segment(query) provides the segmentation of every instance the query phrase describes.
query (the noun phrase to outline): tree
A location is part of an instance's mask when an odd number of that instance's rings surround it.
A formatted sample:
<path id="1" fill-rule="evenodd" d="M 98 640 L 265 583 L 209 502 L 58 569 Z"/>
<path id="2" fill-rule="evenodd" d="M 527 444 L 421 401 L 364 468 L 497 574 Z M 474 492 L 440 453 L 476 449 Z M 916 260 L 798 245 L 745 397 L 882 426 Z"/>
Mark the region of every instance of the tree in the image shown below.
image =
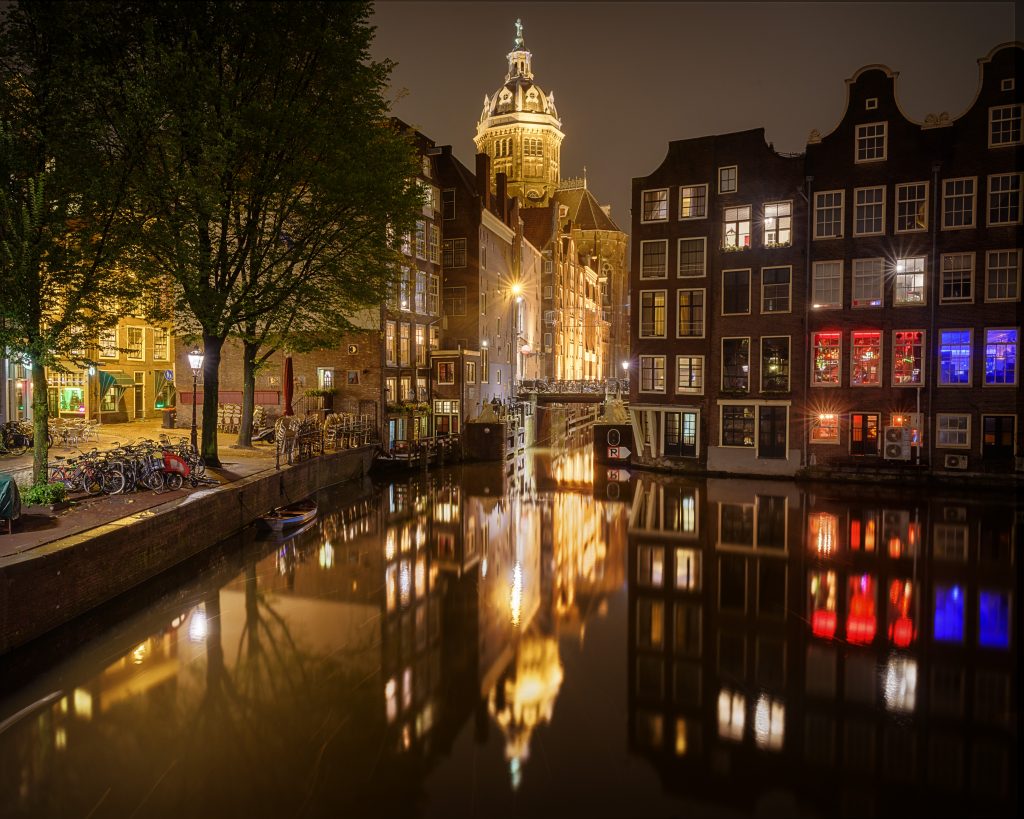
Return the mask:
<path id="1" fill-rule="evenodd" d="M 116 324 L 120 311 L 139 293 L 139 280 L 121 273 L 117 264 L 133 241 L 131 221 L 123 217 L 134 152 L 110 140 L 98 109 L 104 97 L 115 92 L 105 68 L 114 58 L 107 49 L 103 24 L 82 4 L 37 4 L 9 7 L 0 24 L 0 281 L 0 346 L 30 362 L 33 387 L 34 454 L 33 481 L 46 482 L 48 397 L 46 370 L 87 364 L 99 330 Z"/>
<path id="2" fill-rule="evenodd" d="M 129 70 L 134 88 L 110 120 L 121 141 L 143 140 L 146 157 L 133 176 L 133 207 L 146 231 L 135 263 L 149 275 L 170 277 L 177 284 L 180 307 L 195 317 L 204 345 L 202 455 L 210 464 L 218 464 L 216 426 L 221 350 L 231 331 L 283 324 L 278 312 L 293 309 L 295 295 L 351 291 L 382 300 L 374 286 L 396 253 L 390 238 L 410 229 L 420 202 L 412 144 L 389 124 L 384 94 L 392 63 L 370 60 L 369 5 L 322 2 L 234 2 L 155 2 L 140 7 L 145 35 Z"/>

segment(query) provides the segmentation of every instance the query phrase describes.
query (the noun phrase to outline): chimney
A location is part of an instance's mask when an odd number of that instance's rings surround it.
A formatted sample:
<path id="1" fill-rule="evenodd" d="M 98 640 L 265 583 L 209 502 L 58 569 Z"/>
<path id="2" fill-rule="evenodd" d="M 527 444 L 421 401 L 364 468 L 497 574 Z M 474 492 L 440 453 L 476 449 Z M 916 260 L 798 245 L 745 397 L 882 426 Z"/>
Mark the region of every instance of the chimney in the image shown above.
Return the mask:
<path id="1" fill-rule="evenodd" d="M 491 202 L 490 195 L 490 157 L 484 153 L 478 153 L 476 156 L 476 173 L 477 193 L 481 200 L 481 204 L 484 209 L 490 209 Z"/>
<path id="2" fill-rule="evenodd" d="M 507 186 L 507 175 L 503 172 L 496 173 L 496 195 L 498 208 L 502 221 L 507 223 L 508 219 Z"/>

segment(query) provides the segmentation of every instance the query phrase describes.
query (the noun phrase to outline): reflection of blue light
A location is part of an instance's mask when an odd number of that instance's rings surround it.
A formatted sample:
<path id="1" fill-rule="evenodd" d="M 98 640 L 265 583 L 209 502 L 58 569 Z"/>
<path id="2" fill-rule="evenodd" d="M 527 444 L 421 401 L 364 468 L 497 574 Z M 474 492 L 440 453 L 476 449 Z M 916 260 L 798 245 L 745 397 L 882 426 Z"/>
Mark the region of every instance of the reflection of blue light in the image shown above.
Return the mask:
<path id="1" fill-rule="evenodd" d="M 1008 648 L 1010 640 L 1009 635 L 1010 611 L 1009 595 L 1005 592 L 991 591 L 981 591 L 979 598 L 979 643 L 983 646 L 995 648 Z"/>
<path id="2" fill-rule="evenodd" d="M 935 641 L 952 642 L 963 642 L 964 633 L 964 606 L 960 586 L 937 586 L 935 592 L 934 637 Z"/>

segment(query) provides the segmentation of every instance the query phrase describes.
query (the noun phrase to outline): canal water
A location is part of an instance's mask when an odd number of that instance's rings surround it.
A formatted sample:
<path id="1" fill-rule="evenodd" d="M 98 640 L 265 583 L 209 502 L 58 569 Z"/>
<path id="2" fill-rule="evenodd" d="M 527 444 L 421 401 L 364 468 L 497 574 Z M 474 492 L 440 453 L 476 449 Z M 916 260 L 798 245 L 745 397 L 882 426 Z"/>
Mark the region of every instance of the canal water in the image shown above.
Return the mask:
<path id="1" fill-rule="evenodd" d="M 7 668 L 0 701 L 0 815 L 5 817 L 294 816 L 771 816 L 1012 815 L 1017 807 L 1019 509 L 1004 498 L 741 480 L 692 480 L 596 468 L 589 448 L 564 452 L 531 452 L 518 464 L 468 466 L 324 490 L 316 524 L 286 540 L 262 539 L 253 529 L 213 552 L 196 578 L 153 589 L 75 649 L 37 649 Z"/>

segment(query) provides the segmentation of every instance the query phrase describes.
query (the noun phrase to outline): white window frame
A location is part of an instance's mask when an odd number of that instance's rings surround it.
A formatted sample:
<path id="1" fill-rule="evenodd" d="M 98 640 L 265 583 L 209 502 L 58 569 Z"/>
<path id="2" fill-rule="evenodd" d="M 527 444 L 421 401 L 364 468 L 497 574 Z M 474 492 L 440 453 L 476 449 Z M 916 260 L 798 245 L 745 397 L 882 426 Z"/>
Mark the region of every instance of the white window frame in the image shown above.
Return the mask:
<path id="1" fill-rule="evenodd" d="M 844 263 L 842 259 L 826 260 L 815 261 L 812 266 L 812 309 L 818 310 L 829 309 L 842 309 L 843 301 L 843 289 Z M 816 297 L 821 294 L 816 292 L 816 288 L 818 280 L 817 271 L 825 265 L 838 265 L 838 300 L 835 302 L 824 302 L 818 301 Z M 830 281 L 834 278 L 830 276 Z"/>
<path id="2" fill-rule="evenodd" d="M 648 394 L 665 394 L 666 390 L 667 372 L 666 373 L 667 360 L 665 355 L 639 355 L 638 383 L 638 392 Z M 652 389 L 643 389 L 643 371 L 645 358 L 655 362 L 660 358 L 662 366 L 662 384 L 659 390 L 655 385 L 657 380 L 652 376 Z"/>
<path id="3" fill-rule="evenodd" d="M 127 361 L 145 361 L 145 327 L 136 325 L 127 325 L 125 336 L 126 341 L 125 346 L 126 350 L 125 357 Z M 139 346 L 136 354 L 131 347 L 131 336 L 133 330 L 137 330 L 139 334 Z"/>
<path id="4" fill-rule="evenodd" d="M 169 329 L 162 327 L 152 327 L 153 345 L 153 361 L 171 361 L 171 334 Z M 158 357 L 157 334 L 161 332 L 164 333 L 165 345 L 165 354 Z"/>
<path id="5" fill-rule="evenodd" d="M 992 174 L 987 177 L 986 194 L 986 226 L 1004 226 L 1019 225 L 1024 223 L 1024 172 L 1009 172 L 1011 173 Z M 1000 179 L 1010 179 L 1016 177 L 1016 204 L 1017 218 L 1005 221 L 994 221 L 992 217 L 993 211 L 993 180 Z M 1005 192 L 1001 191 L 1000 196 L 1009 192 L 1012 196 L 1013 191 Z"/>
<path id="6" fill-rule="evenodd" d="M 667 289 L 639 290 L 637 303 L 638 307 L 637 313 L 638 327 L 638 338 L 645 339 L 659 338 L 663 339 L 667 337 L 667 324 L 668 314 Z M 644 334 L 643 329 L 643 308 L 642 299 L 644 293 L 650 293 L 655 294 L 660 293 L 663 295 L 664 323 L 663 332 L 659 334 L 655 333 Z"/>
<path id="7" fill-rule="evenodd" d="M 893 274 L 893 291 L 892 302 L 893 306 L 910 306 L 917 307 L 927 305 L 929 296 L 928 289 L 927 256 L 914 256 L 897 259 Z M 922 297 L 920 301 L 905 299 L 901 300 L 898 294 L 900 286 L 900 277 L 912 276 L 921 275 L 921 287 Z M 915 265 L 919 262 L 921 269 L 908 271 L 906 262 L 914 261 Z M 901 261 L 904 266 L 903 271 L 899 269 Z"/>
<path id="8" fill-rule="evenodd" d="M 976 353 L 973 342 L 974 338 L 974 328 L 960 327 L 941 327 L 936 332 L 936 386 L 948 388 L 970 388 L 973 384 L 974 362 Z M 941 352 L 943 333 L 961 333 L 966 332 L 968 336 L 968 370 L 966 383 L 962 384 L 942 381 L 942 369 Z"/>
<path id="9" fill-rule="evenodd" d="M 706 337 L 708 320 L 708 305 L 707 292 L 706 288 L 686 287 L 681 287 L 675 290 L 676 316 L 675 328 L 676 330 L 675 338 L 680 339 L 697 339 Z M 679 314 L 680 310 L 679 299 L 680 292 L 698 292 L 702 294 L 701 316 L 701 333 L 696 335 L 680 335 L 680 327 Z"/>
<path id="10" fill-rule="evenodd" d="M 809 352 L 810 356 L 809 370 L 810 386 L 814 388 L 838 388 L 843 385 L 844 371 L 843 365 L 844 361 L 842 350 L 844 339 L 844 334 L 842 330 L 834 330 L 818 329 L 811 331 L 810 336 Z M 815 379 L 816 374 L 814 366 L 814 361 L 817 347 L 815 338 L 820 335 L 838 336 L 837 375 L 836 382 L 819 381 Z"/>
<path id="11" fill-rule="evenodd" d="M 792 200 L 779 200 L 765 203 L 763 207 L 762 246 L 770 248 L 783 247 L 788 247 L 792 245 L 793 237 L 793 205 Z M 779 226 L 784 219 L 787 225 L 784 229 L 789 235 L 788 241 L 781 241 L 769 242 L 767 222 L 768 218 L 776 218 L 776 224 L 773 229 L 777 237 L 782 228 Z M 784 207 L 788 209 L 785 214 L 777 214 L 773 217 L 767 217 L 767 210 L 771 207 L 780 208 Z"/>
<path id="12" fill-rule="evenodd" d="M 1024 117 L 1024 104 L 1020 103 L 1014 103 L 1005 105 L 993 106 L 989 108 L 988 126 L 988 145 L 989 149 L 1018 146 L 1024 143 L 1024 133 L 1021 128 Z M 1016 115 L 1018 135 L 1017 139 L 998 143 L 993 140 L 994 133 L 993 128 L 996 112 L 1008 111 L 1012 111 L 1016 108 Z M 1011 135 L 1012 133 L 1012 120 L 1015 118 L 1011 115 L 1009 119 L 1011 123 Z"/>
<path id="13" fill-rule="evenodd" d="M 437 366 L 437 379 L 436 383 L 440 385 L 455 385 L 457 378 L 456 371 L 458 362 L 454 359 L 444 359 L 436 362 Z M 448 367 L 451 366 L 451 376 L 450 380 L 441 378 L 442 367 Z"/>
<path id="14" fill-rule="evenodd" d="M 761 288 L 761 297 L 760 312 L 764 315 L 784 315 L 792 312 L 793 300 L 792 296 L 793 274 L 792 265 L 770 265 L 761 267 Z M 788 306 L 786 310 L 774 310 L 769 312 L 765 310 L 765 290 L 764 271 L 774 269 L 787 269 L 789 272 L 789 278 L 787 286 L 787 302 Z"/>
<path id="15" fill-rule="evenodd" d="M 882 388 L 885 384 L 884 374 L 886 369 L 884 365 L 885 358 L 884 341 L 884 332 L 880 329 L 863 329 L 861 330 L 851 330 L 850 335 L 849 349 L 850 377 L 850 388 L 855 389 L 861 389 Z M 855 384 L 853 380 L 856 348 L 855 335 L 868 335 L 870 334 L 876 335 L 878 339 L 878 351 L 877 382 L 870 383 Z"/>
<path id="16" fill-rule="evenodd" d="M 677 240 L 677 278 L 683 279 L 690 278 L 704 278 L 707 274 L 707 236 L 696 236 L 694 237 L 682 237 Z M 700 273 L 682 273 L 682 267 L 683 253 L 682 246 L 684 242 L 695 242 L 700 241 L 702 245 L 702 267 Z"/>
<path id="17" fill-rule="evenodd" d="M 821 413 L 811 418 L 811 427 L 808 433 L 808 443 L 811 445 L 839 445 L 841 442 L 841 416 L 837 413 Z M 835 432 L 834 436 L 826 438 L 823 437 L 815 438 L 814 433 L 815 428 L 821 428 L 822 422 L 826 420 L 835 423 L 828 426 L 834 426 Z"/>
<path id="18" fill-rule="evenodd" d="M 1021 248 L 1008 248 L 1006 249 L 987 250 L 985 256 L 985 283 L 984 302 L 1012 302 L 1020 300 L 1021 286 L 1022 252 Z M 1010 254 L 1016 254 L 1016 275 L 1013 279 L 1013 286 L 1014 292 L 1012 296 L 998 297 L 992 297 L 990 293 L 992 264 L 991 259 L 994 254 Z M 999 267 L 1000 270 L 1008 268 Z"/>
<path id="19" fill-rule="evenodd" d="M 721 316 L 728 316 L 751 315 L 752 309 L 752 301 L 751 297 L 752 283 L 752 268 L 730 268 L 721 271 Z M 747 274 L 747 310 L 743 312 L 735 312 L 725 313 L 726 307 L 725 289 L 726 283 L 724 274 L 736 272 Z"/>
<path id="20" fill-rule="evenodd" d="M 641 281 L 654 280 L 663 280 L 668 278 L 669 254 L 668 239 L 657 239 L 655 240 L 642 240 L 640 243 L 640 268 L 639 277 Z M 644 248 L 649 245 L 662 245 L 664 249 L 664 269 L 660 275 L 646 275 L 644 267 Z"/>
<path id="21" fill-rule="evenodd" d="M 894 234 L 901 234 L 927 232 L 929 223 L 929 211 L 930 189 L 928 181 L 920 181 L 897 184 L 895 188 L 895 203 Z M 923 208 L 924 217 L 922 226 L 917 226 L 915 217 L 914 227 L 900 228 L 900 220 L 905 217 L 901 212 L 901 204 L 920 203 Z M 916 199 L 901 201 L 901 193 L 916 188 L 924 188 L 924 196 L 923 200 Z"/>
<path id="22" fill-rule="evenodd" d="M 719 194 L 734 193 L 738 192 L 738 165 L 718 166 L 717 173 L 717 191 Z M 723 172 L 733 170 L 733 187 L 729 188 L 724 188 L 722 184 L 723 180 Z"/>
<path id="23" fill-rule="evenodd" d="M 747 400 L 732 400 L 721 402 L 719 408 L 719 446 L 723 448 L 756 451 L 758 440 L 758 403 Z M 748 446 L 744 444 L 724 444 L 724 412 L 726 408 L 737 408 L 753 407 L 753 425 L 752 444 Z M 719 521 L 721 521 L 721 503 L 719 509 Z"/>
<path id="24" fill-rule="evenodd" d="M 706 378 L 706 359 L 704 355 L 676 355 L 675 374 L 675 380 L 676 384 L 675 393 L 678 395 L 703 395 Z M 699 385 L 695 388 L 682 388 L 680 385 L 680 364 L 682 359 L 687 359 L 691 361 L 690 372 L 693 373 L 692 362 L 699 359 L 700 374 Z"/>
<path id="25" fill-rule="evenodd" d="M 851 309 L 877 309 L 884 306 L 885 275 L 885 259 L 879 257 L 853 258 L 851 266 Z M 878 303 L 874 304 L 871 299 L 856 299 L 857 293 L 858 274 L 864 273 L 857 268 L 865 266 L 861 263 L 868 262 L 877 263 L 878 270 L 877 275 L 877 283 Z"/>
<path id="26" fill-rule="evenodd" d="M 855 131 L 855 138 L 854 142 L 855 152 L 854 158 L 855 164 L 865 164 L 875 162 L 881 162 L 887 160 L 887 152 L 888 134 L 887 121 L 881 121 L 877 122 L 865 123 L 856 126 Z M 878 134 L 867 135 L 865 132 L 867 128 L 875 128 L 881 125 L 881 131 L 882 147 L 881 156 L 876 156 L 861 158 L 861 140 L 873 139 L 877 138 Z"/>
<path id="27" fill-rule="evenodd" d="M 751 205 L 738 205 L 723 208 L 722 215 L 722 248 L 733 252 L 738 251 L 749 250 L 752 246 L 752 209 Z M 727 237 L 727 226 L 731 224 L 736 224 L 735 244 L 729 244 Z M 731 211 L 737 212 L 737 218 L 730 220 L 726 215 Z M 740 233 L 740 226 L 745 223 L 747 227 L 747 234 Z M 739 242 L 740 237 L 745 235 L 748 241 L 744 244 Z M 746 209 L 746 218 L 741 218 L 738 213 Z"/>
<path id="28" fill-rule="evenodd" d="M 976 254 L 972 251 L 966 252 L 943 253 L 940 260 L 939 302 L 953 304 L 969 304 L 974 302 L 974 296 L 975 262 Z M 970 293 L 970 298 L 945 297 L 945 274 L 954 272 L 952 268 L 947 266 L 947 260 L 954 258 L 966 258 L 970 260 L 969 275 L 968 281 Z M 957 268 L 956 273 L 962 273 L 961 269 Z"/>
<path id="29" fill-rule="evenodd" d="M 912 328 L 908 329 L 891 330 L 891 354 L 890 385 L 895 388 L 915 388 L 925 386 L 927 377 L 928 339 L 927 331 L 922 328 Z M 920 363 L 919 380 L 915 382 L 898 383 L 896 379 L 896 358 L 897 342 L 896 337 L 898 333 L 921 333 L 922 340 L 920 347 Z"/>
<path id="30" fill-rule="evenodd" d="M 115 326 L 100 331 L 98 335 L 98 357 L 104 359 L 117 359 L 119 354 L 119 328 Z M 108 334 L 108 338 L 104 341 L 104 334 Z"/>
<path id="31" fill-rule="evenodd" d="M 844 238 L 845 216 L 845 189 L 817 191 L 814 194 L 813 239 L 818 240 L 824 240 Z M 819 225 L 818 214 L 825 208 L 819 202 L 820 198 L 827 196 L 834 196 L 837 193 L 839 198 L 838 205 L 839 216 L 838 221 L 838 232 L 826 234 L 819 233 Z M 826 208 L 830 211 L 835 209 L 836 205 L 830 205 Z"/>
<path id="32" fill-rule="evenodd" d="M 646 189 L 641 191 L 641 224 L 664 222 L 669 220 L 669 187 Z M 665 195 L 665 217 L 645 218 L 646 210 L 646 195 L 651 194 L 658 193 L 663 191 Z"/>
<path id="33" fill-rule="evenodd" d="M 854 188 L 852 229 L 854 237 L 876 236 L 885 235 L 886 231 L 886 185 Z M 862 208 L 875 208 L 881 204 L 880 229 L 867 231 L 858 230 L 858 211 Z M 858 195 L 867 192 L 881 192 L 881 202 L 862 203 L 858 202 Z"/>
<path id="34" fill-rule="evenodd" d="M 1020 328 L 1008 326 L 983 327 L 981 353 L 982 367 L 981 386 L 985 388 L 998 389 L 1010 388 L 1014 389 L 1021 383 L 1020 366 Z M 1015 357 L 1014 380 L 1010 382 L 988 383 L 986 377 L 988 336 L 990 332 L 997 332 L 1005 330 L 1014 330 L 1017 334 L 1017 340 L 1015 344 Z"/>
<path id="35" fill-rule="evenodd" d="M 936 413 L 936 447 L 944 449 L 965 449 L 969 450 L 971 447 L 971 417 L 970 413 Z M 965 436 L 965 442 L 950 443 L 949 441 L 943 441 L 942 437 L 944 432 L 948 433 L 951 432 L 958 434 L 963 432 Z M 955 429 L 943 426 L 944 420 L 947 424 L 950 419 L 966 419 L 966 430 Z"/>
<path id="36" fill-rule="evenodd" d="M 697 184 L 680 185 L 678 203 L 679 207 L 678 212 L 679 213 L 678 220 L 683 221 L 702 220 L 708 218 L 709 186 L 706 182 Z M 684 191 L 691 190 L 695 191 L 703 187 L 703 212 L 698 215 L 683 216 L 683 201 Z"/>
<path id="37" fill-rule="evenodd" d="M 971 177 L 955 177 L 942 180 L 941 225 L 941 230 L 960 230 L 975 229 L 977 222 L 977 205 L 978 193 L 977 176 Z M 970 222 L 962 225 L 948 225 L 946 204 L 948 199 L 966 197 L 967 194 L 948 193 L 947 186 L 958 182 L 967 182 L 971 183 L 970 204 Z"/>

